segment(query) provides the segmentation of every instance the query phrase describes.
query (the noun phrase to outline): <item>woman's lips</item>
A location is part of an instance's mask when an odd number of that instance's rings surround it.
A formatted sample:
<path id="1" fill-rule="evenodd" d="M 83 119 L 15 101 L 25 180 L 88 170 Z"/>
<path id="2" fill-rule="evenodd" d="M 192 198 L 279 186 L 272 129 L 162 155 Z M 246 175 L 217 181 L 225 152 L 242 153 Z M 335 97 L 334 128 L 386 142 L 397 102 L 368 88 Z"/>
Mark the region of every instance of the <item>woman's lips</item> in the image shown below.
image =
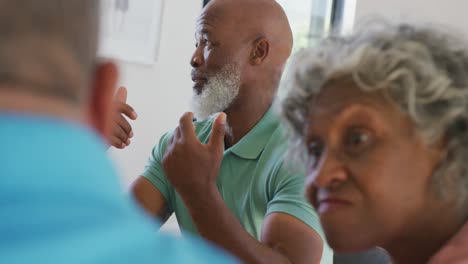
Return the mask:
<path id="1" fill-rule="evenodd" d="M 319 214 L 322 214 L 327 213 L 345 208 L 350 206 L 351 202 L 342 199 L 334 198 L 330 198 L 323 198 L 319 200 L 318 200 L 316 208 Z"/>

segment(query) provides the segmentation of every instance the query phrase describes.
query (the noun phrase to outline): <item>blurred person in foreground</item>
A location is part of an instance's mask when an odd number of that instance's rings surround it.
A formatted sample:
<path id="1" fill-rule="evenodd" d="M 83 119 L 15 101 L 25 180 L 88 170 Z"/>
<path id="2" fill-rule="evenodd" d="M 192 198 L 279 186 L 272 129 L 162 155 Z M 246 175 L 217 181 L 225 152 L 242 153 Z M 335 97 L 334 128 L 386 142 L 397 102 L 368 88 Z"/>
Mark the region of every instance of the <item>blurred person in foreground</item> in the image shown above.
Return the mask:
<path id="1" fill-rule="evenodd" d="M 98 0 L 0 0 L 0 135 L 4 141 L 2 145 L 0 173 L 0 263 L 156 263 L 230 263 L 228 258 L 206 246 L 201 241 L 189 239 L 179 241 L 156 234 L 157 228 L 123 193 L 119 184 L 116 172 L 106 156 L 103 138 L 108 137 L 113 103 L 112 98 L 117 79 L 117 69 L 112 63 L 96 64 L 96 53 L 98 30 Z"/>
<path id="2" fill-rule="evenodd" d="M 436 27 L 405 24 L 394 25 L 382 21 L 372 23 L 348 37 L 329 37 L 316 48 L 303 51 L 293 60 L 291 74 L 284 81 L 290 92 L 283 104 L 283 114 L 292 132 L 292 147 L 297 158 L 307 158 L 306 195 L 318 213 L 329 244 L 337 252 L 355 252 L 378 246 L 388 251 L 394 262 L 399 264 L 438 263 L 468 263 L 468 72 L 468 43 Z"/>

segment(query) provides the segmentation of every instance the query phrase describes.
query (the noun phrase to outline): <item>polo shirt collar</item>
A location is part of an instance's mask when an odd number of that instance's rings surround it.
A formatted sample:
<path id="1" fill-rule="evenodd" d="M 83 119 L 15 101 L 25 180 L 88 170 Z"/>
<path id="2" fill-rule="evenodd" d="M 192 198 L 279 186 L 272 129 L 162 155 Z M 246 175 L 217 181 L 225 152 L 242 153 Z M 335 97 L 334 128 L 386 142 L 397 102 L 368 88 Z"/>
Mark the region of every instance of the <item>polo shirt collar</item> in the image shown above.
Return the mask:
<path id="1" fill-rule="evenodd" d="M 255 126 L 238 142 L 228 150 L 240 157 L 246 159 L 257 159 L 260 154 L 263 150 L 269 140 L 271 135 L 278 126 L 279 122 L 278 118 L 274 112 L 271 106 L 269 109 Z"/>

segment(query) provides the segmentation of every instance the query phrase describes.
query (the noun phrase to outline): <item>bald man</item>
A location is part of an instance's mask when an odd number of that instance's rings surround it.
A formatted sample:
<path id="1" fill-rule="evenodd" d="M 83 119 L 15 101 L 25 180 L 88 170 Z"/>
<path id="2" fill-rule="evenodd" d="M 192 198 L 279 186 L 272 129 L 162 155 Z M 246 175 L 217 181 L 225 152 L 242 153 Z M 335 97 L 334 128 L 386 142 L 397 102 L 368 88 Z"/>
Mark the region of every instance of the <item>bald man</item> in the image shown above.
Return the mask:
<path id="1" fill-rule="evenodd" d="M 304 176 L 289 170 L 283 160 L 286 147 L 283 132 L 272 107 L 284 66 L 292 48 L 292 33 L 286 16 L 282 8 L 274 0 L 213 0 L 204 8 L 197 22 L 196 33 L 196 49 L 191 59 L 193 87 L 193 109 L 198 121 L 192 123 L 195 114 L 187 113 L 181 117 L 179 127 L 162 137 L 159 143 L 153 150 L 146 169 L 133 185 L 133 193 L 142 206 L 152 215 L 164 221 L 174 212 L 183 232 L 198 234 L 231 252 L 247 263 L 331 263 L 331 253 L 324 241 L 318 218 L 303 196 Z M 120 147 L 127 142 L 131 130 L 125 120 L 118 120 L 113 145 Z"/>

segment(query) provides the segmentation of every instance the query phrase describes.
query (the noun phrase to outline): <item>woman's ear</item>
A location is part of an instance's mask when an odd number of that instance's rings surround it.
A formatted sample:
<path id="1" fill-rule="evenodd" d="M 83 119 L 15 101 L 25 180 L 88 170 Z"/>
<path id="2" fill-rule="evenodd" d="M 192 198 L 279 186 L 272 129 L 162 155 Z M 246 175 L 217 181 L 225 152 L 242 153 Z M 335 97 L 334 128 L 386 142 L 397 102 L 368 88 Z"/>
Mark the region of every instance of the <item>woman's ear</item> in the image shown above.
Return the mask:
<path id="1" fill-rule="evenodd" d="M 264 37 L 260 37 L 253 43 L 253 47 L 250 58 L 250 63 L 253 65 L 259 65 L 268 57 L 270 49 L 270 44 L 268 40 Z"/>
<path id="2" fill-rule="evenodd" d="M 448 153 L 448 142 L 447 138 L 444 136 L 438 140 L 430 146 L 430 150 L 432 155 L 433 162 L 436 164 L 439 164 L 444 161 L 447 157 Z"/>

